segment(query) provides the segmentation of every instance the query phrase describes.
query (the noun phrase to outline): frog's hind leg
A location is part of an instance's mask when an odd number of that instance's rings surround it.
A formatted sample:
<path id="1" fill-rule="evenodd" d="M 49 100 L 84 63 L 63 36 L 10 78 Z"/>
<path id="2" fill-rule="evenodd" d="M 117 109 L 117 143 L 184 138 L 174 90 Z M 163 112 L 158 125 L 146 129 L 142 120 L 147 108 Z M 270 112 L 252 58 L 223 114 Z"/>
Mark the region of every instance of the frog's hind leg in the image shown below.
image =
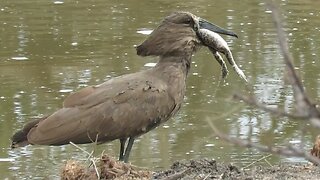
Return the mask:
<path id="1" fill-rule="evenodd" d="M 229 63 L 233 68 L 239 76 L 247 82 L 247 80 L 245 75 L 242 70 L 238 67 L 234 60 L 233 56 L 230 50 L 226 49 L 225 49 L 224 53 Z"/>
<path id="2" fill-rule="evenodd" d="M 214 49 L 210 47 L 209 46 L 210 51 L 211 51 L 215 58 L 218 62 L 220 64 L 222 73 L 222 77 L 223 79 L 227 76 L 228 72 L 228 70 L 226 64 L 220 54 Z"/>

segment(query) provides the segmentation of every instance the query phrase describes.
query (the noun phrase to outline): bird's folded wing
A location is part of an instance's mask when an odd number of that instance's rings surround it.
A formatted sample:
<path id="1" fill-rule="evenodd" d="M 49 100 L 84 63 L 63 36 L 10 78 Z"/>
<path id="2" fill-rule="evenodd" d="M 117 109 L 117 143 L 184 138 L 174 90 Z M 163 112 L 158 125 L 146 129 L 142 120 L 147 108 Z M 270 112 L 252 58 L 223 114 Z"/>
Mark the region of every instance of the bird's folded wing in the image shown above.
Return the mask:
<path id="1" fill-rule="evenodd" d="M 136 78 L 126 81 L 122 81 L 103 84 L 95 87 L 88 87 L 68 97 L 64 103 L 64 108 L 57 111 L 47 118 L 41 121 L 36 127 L 32 128 L 28 135 L 28 140 L 34 144 L 44 144 L 55 145 L 66 144 L 70 141 L 77 143 L 88 143 L 94 141 L 98 135 L 99 141 L 107 141 L 116 139 L 122 136 L 127 136 L 138 135 L 153 128 L 162 121 L 167 120 L 171 115 L 171 113 L 175 107 L 175 102 L 167 90 L 168 88 L 164 83 L 157 79 L 148 78 L 148 80 Z"/>

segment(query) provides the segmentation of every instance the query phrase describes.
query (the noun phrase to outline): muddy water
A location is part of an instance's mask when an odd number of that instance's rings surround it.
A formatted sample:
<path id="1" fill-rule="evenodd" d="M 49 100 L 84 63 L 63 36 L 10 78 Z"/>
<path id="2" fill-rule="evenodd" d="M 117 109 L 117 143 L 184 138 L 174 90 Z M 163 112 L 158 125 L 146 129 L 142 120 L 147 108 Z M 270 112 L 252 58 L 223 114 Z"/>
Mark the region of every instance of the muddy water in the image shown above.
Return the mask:
<path id="1" fill-rule="evenodd" d="M 279 51 L 270 13 L 260 1 L 245 0 L 240 2 L 235 0 L 228 1 L 218 0 L 211 4 L 206 1 L 109 1 L 95 0 L 83 2 L 79 1 L 5 1 L 0 3 L 0 169 L 0 178 L 39 179 L 54 179 L 58 177 L 59 170 L 64 161 L 70 158 L 85 159 L 87 155 L 71 145 L 58 147 L 32 146 L 10 151 L 10 136 L 26 122 L 33 118 L 51 113 L 61 107 L 63 99 L 71 92 L 86 86 L 100 83 L 112 77 L 145 69 L 144 64 L 157 61 L 153 58 L 143 58 L 136 56 L 134 46 L 142 42 L 146 37 L 143 32 L 154 29 L 160 20 L 172 11 L 183 10 L 192 12 L 238 34 L 240 39 L 225 37 L 231 48 L 235 58 L 249 79 L 249 87 L 229 68 L 230 74 L 225 82 L 219 83 L 220 71 L 218 64 L 206 48 L 201 49 L 193 58 L 192 69 L 188 79 L 187 93 L 184 105 L 179 114 L 160 127 L 137 140 L 132 151 L 131 162 L 137 165 L 152 168 L 166 168 L 175 160 L 206 157 L 214 158 L 226 162 L 232 162 L 240 166 L 244 166 L 266 155 L 255 150 L 249 150 L 233 146 L 216 138 L 213 134 L 206 120 L 211 120 L 221 130 L 231 136 L 244 138 L 264 144 L 284 145 L 289 143 L 296 144 L 303 141 L 307 150 L 318 132 L 311 128 L 300 139 L 302 124 L 288 119 L 276 117 L 231 99 L 233 93 L 252 93 L 271 107 L 279 107 L 291 112 L 293 105 L 292 89 L 282 80 L 284 75 L 282 57 Z M 302 78 L 308 93 L 315 102 L 319 102 L 320 86 L 319 82 L 320 32 L 320 2 L 310 0 L 294 0 L 290 1 L 279 1 L 284 19 L 284 26 L 288 36 L 290 48 L 295 59 L 296 69 Z M 87 151 L 95 150 L 97 155 L 104 151 L 117 157 L 119 143 L 116 141 L 96 147 L 89 145 L 80 145 Z M 302 159 L 271 156 L 268 160 L 271 164 L 286 161 L 303 161 Z"/>

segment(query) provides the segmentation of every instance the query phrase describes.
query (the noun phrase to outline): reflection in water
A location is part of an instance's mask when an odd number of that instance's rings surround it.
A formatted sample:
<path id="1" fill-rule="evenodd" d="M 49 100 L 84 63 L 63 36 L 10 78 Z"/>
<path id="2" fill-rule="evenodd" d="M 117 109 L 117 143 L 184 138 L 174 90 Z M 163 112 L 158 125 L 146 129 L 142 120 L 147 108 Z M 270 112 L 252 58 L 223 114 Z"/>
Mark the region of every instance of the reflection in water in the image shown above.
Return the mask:
<path id="1" fill-rule="evenodd" d="M 151 29 L 142 28 L 142 29 L 137 30 L 137 33 L 145 35 L 147 35 L 151 34 L 153 30 Z"/>
<path id="2" fill-rule="evenodd" d="M 219 25 L 235 32 L 239 35 L 239 39 L 224 37 L 230 46 L 235 58 L 248 77 L 250 84 L 247 88 L 232 70 L 225 82 L 219 82 L 220 76 L 219 66 L 207 49 L 203 48 L 193 59 L 191 72 L 188 78 L 187 93 L 184 104 L 179 114 L 156 130 L 145 135 L 137 141 L 133 148 L 131 159 L 133 164 L 157 169 L 167 167 L 175 160 L 205 157 L 213 158 L 243 166 L 265 155 L 253 149 L 245 149 L 234 146 L 215 138 L 205 119 L 211 119 L 220 130 L 234 137 L 239 137 L 269 145 L 274 144 L 278 145 L 293 144 L 302 141 L 309 147 L 318 131 L 312 128 L 301 140 L 299 130 L 304 127 L 300 123 L 284 118 L 273 117 L 269 114 L 229 99 L 234 92 L 254 94 L 262 101 L 273 107 L 282 108 L 287 111 L 292 111 L 293 105 L 292 89 L 283 81 L 284 74 L 282 58 L 276 42 L 275 32 L 268 9 L 261 3 L 248 0 L 239 2 L 234 0 L 226 1 L 219 0 L 208 4 L 208 1 L 147 1 L 143 3 L 134 1 L 123 2 L 94 0 L 89 2 L 45 1 L 34 0 L 30 1 L 5 2 L 0 5 L 0 78 L 1 82 L 0 101 L 0 131 L 1 135 L 0 172 L 2 177 L 12 179 L 50 179 L 58 177 L 61 165 L 69 158 L 86 159 L 85 154 L 70 145 L 58 147 L 33 146 L 14 150 L 9 150 L 10 138 L 14 131 L 21 128 L 25 122 L 51 113 L 61 107 L 63 100 L 68 94 L 86 86 L 97 84 L 116 76 L 148 68 L 157 62 L 151 57 L 143 58 L 136 56 L 134 46 L 142 42 L 163 17 L 176 10 L 185 10 L 190 11 Z M 294 57 L 297 70 L 303 80 L 309 96 L 317 103 L 320 96 L 319 52 L 320 42 L 318 37 L 319 31 L 320 2 L 307 0 L 295 0 L 293 1 L 281 1 L 286 31 L 288 33 L 290 49 Z M 117 157 L 118 141 L 96 147 L 94 154 L 98 155 L 103 151 Z M 272 155 L 267 161 L 274 163 L 281 161 L 303 161 L 297 158 L 281 158 Z M 88 151 L 92 151 L 93 145 L 81 145 Z"/>

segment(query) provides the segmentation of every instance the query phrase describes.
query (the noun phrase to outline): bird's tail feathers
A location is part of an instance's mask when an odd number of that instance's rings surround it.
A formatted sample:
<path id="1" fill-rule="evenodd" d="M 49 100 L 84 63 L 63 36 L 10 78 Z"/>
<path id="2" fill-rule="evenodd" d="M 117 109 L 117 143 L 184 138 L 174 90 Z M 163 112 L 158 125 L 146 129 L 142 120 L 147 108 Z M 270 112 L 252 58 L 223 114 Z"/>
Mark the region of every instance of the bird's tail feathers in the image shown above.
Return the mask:
<path id="1" fill-rule="evenodd" d="M 11 147 L 12 149 L 25 146 L 31 143 L 28 142 L 27 136 L 29 132 L 32 128 L 37 126 L 38 123 L 42 120 L 47 118 L 48 117 L 44 117 L 42 118 L 41 118 L 34 120 L 30 122 L 25 125 L 24 125 L 23 129 L 22 129 L 18 131 L 12 136 L 11 141 L 12 139 Z"/>

